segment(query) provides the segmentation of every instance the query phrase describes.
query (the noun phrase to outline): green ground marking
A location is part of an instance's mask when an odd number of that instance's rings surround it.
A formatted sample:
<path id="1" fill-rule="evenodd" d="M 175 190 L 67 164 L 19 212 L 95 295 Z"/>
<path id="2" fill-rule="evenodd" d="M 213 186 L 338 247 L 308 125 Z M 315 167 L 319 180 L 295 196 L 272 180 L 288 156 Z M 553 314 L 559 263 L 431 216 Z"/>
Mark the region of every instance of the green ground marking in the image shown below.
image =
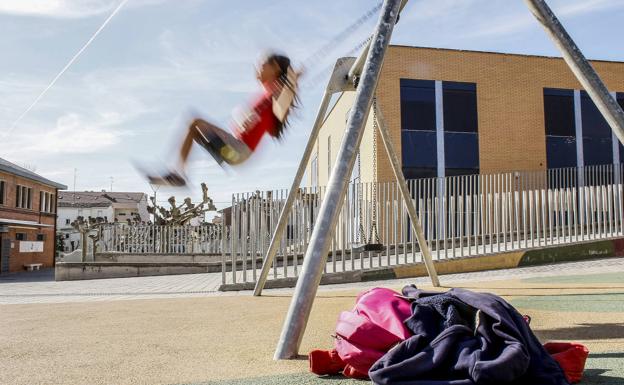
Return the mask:
<path id="1" fill-rule="evenodd" d="M 525 309 L 546 310 L 568 312 L 620 312 L 624 313 L 624 293 L 603 293 L 599 294 L 562 295 L 542 296 L 534 296 L 518 297 L 511 300 L 511 304 L 515 307 Z"/>
<path id="2" fill-rule="evenodd" d="M 572 283 L 570 284 L 579 283 L 583 284 L 594 283 L 624 283 L 624 274 L 620 272 L 616 273 L 603 273 L 599 274 L 577 275 L 555 276 L 543 277 L 539 277 L 523 279 L 520 281 L 527 283 Z"/>

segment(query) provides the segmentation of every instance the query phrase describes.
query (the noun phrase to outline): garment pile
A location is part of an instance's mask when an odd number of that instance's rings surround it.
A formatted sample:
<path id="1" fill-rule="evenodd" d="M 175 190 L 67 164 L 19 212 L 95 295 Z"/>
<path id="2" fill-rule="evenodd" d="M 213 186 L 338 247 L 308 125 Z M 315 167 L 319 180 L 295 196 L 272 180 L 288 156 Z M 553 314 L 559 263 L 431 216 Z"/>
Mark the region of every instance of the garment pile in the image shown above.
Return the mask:
<path id="1" fill-rule="evenodd" d="M 347 377 L 364 379 L 369 378 L 377 385 L 465 385 L 496 384 L 525 385 L 529 384 L 550 385 L 565 385 L 580 382 L 589 351 L 581 344 L 562 342 L 550 342 L 542 345 L 530 328 L 529 319 L 500 297 L 490 293 L 479 293 L 461 289 L 453 289 L 442 293 L 421 290 L 412 285 L 403 288 L 402 294 L 386 288 L 374 288 L 358 295 L 354 310 L 340 312 L 336 327 L 334 350 L 315 350 L 309 353 L 310 370 L 317 375 L 333 375 L 341 373 Z"/>

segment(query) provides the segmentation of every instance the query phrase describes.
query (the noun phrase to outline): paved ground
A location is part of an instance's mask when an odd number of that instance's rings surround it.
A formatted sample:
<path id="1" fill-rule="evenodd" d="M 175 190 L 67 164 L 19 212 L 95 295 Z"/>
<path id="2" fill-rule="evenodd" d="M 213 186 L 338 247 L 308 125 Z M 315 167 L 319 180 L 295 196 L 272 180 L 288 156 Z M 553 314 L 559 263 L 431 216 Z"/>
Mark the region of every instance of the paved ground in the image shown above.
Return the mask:
<path id="1" fill-rule="evenodd" d="M 248 293 L 222 293 L 217 291 L 222 281 L 222 273 L 214 273 L 145 277 L 107 279 L 83 281 L 54 281 L 53 271 L 50 269 L 37 271 L 0 276 L 0 304 L 56 303 L 125 300 L 164 298 L 201 297 L 208 295 L 248 295 Z M 564 274 L 614 272 L 624 272 L 624 258 L 611 258 L 577 262 L 472 273 L 444 275 L 440 277 L 441 284 L 447 286 L 460 282 L 485 281 L 531 277 L 540 277 Z M 429 278 L 411 278 L 398 280 L 321 286 L 321 290 L 350 289 L 366 288 L 378 284 L 390 284 L 400 287 L 410 283 L 425 284 L 429 282 Z M 266 292 L 279 293 L 290 293 L 291 289 L 274 289 Z"/>
<path id="2" fill-rule="evenodd" d="M 248 293 L 221 294 L 213 292 L 220 281 L 220 274 L 115 279 L 77 282 L 53 282 L 48 272 L 0 278 L 0 351 L 0 384 L 194 384 L 217 385 L 268 384 L 326 384 L 337 385 L 363 383 L 339 378 L 318 378 L 307 373 L 306 359 L 275 362 L 271 358 L 293 290 L 267 290 L 262 298 L 251 298 Z M 540 340 L 576 340 L 588 345 L 591 352 L 585 384 L 624 384 L 624 258 L 564 264 L 440 277 L 443 285 L 493 292 L 503 296 L 521 311 L 532 316 L 532 326 Z M 331 348 L 331 336 L 338 311 L 350 308 L 358 291 L 363 287 L 384 286 L 398 289 L 406 283 L 414 283 L 426 289 L 426 279 L 411 279 L 323 287 L 318 295 L 301 348 L 302 354 L 314 348 Z"/>

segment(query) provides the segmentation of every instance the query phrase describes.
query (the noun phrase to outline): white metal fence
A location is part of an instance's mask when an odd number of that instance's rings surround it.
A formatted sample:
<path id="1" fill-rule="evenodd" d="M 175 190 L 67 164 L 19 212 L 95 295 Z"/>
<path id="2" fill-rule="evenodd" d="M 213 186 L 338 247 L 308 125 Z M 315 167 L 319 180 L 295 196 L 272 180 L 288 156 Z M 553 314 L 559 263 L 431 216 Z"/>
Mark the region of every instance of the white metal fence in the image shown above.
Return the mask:
<path id="1" fill-rule="evenodd" d="M 623 236 L 623 176 L 621 164 L 594 167 L 462 176 L 413 180 L 407 181 L 421 222 L 435 260 L 457 258 L 554 245 Z M 104 225 L 97 246 L 97 252 L 180 254 L 218 254 L 222 255 L 223 283 L 255 282 L 265 253 L 287 196 L 286 190 L 233 194 L 231 212 L 221 225 L 184 226 L 124 225 Z M 395 182 L 351 184 L 341 210 L 325 269 L 326 273 L 361 270 L 379 267 L 422 262 L 402 198 Z M 288 224 L 268 279 L 297 277 L 325 191 L 324 187 L 300 189 L 290 214 Z"/>
<path id="2" fill-rule="evenodd" d="M 606 165 L 593 167 L 461 176 L 413 180 L 408 181 L 416 208 L 435 259 L 457 258 L 623 236 L 622 165 Z M 351 184 L 342 208 L 325 269 L 326 274 L 410 263 L 421 262 L 420 252 L 412 233 L 404 203 L 394 182 Z M 223 275 L 223 283 L 255 282 L 260 265 L 287 194 L 284 190 L 233 195 L 231 237 L 227 240 L 233 253 L 224 254 L 224 262 L 239 267 Z M 302 188 L 290 213 L 289 222 L 269 279 L 297 276 L 325 190 L 321 188 Z"/>
<path id="3" fill-rule="evenodd" d="M 142 224 L 106 224 L 101 226 L 100 238 L 96 243 L 97 252 L 115 252 L 129 254 L 220 254 L 224 251 L 229 253 L 229 249 L 222 249 L 223 234 L 227 234 L 227 230 L 222 225 L 178 226 L 173 226 Z"/>

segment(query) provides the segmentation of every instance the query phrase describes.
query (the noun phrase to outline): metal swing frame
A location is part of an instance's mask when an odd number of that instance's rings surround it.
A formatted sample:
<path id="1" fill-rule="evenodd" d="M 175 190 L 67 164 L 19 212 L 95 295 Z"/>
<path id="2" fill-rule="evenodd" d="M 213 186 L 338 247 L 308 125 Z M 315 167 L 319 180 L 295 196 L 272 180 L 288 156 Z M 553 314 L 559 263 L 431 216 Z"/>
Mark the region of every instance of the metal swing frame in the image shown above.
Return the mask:
<path id="1" fill-rule="evenodd" d="M 305 255 L 301 273 L 297 283 L 278 343 L 274 359 L 296 358 L 301 343 L 327 258 L 332 236 L 345 195 L 362 137 L 367 118 L 370 111 L 384 58 L 396 21 L 407 0 L 385 0 L 372 38 L 357 59 L 341 58 L 337 62 L 321 102 L 309 139 L 265 257 L 261 272 L 254 291 L 255 297 L 261 294 L 288 221 L 288 217 L 316 141 L 332 95 L 337 92 L 356 91 L 356 96 L 347 123 L 344 136 L 331 173 L 326 193 Z M 525 0 L 527 6 L 544 28 L 562 54 L 564 59 L 607 121 L 620 142 L 624 143 L 624 113 L 613 96 L 571 38 L 544 0 Z M 433 286 L 440 286 L 429 248 L 399 161 L 381 110 L 377 107 L 376 112 L 379 131 L 405 204 L 412 227 L 423 255 L 423 259 Z"/>

